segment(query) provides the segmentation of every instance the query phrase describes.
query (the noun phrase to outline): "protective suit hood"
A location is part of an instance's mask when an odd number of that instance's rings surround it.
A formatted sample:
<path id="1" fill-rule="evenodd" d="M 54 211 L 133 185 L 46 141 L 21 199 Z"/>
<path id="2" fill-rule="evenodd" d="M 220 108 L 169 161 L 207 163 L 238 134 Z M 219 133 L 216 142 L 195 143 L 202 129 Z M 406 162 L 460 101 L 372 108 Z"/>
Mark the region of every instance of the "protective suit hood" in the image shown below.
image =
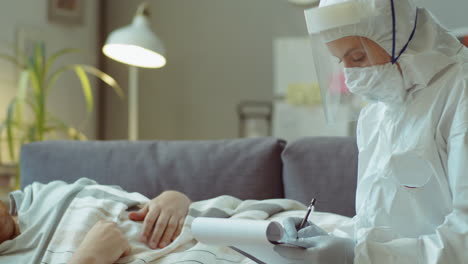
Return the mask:
<path id="1" fill-rule="evenodd" d="M 357 82 L 354 88 L 378 89 L 376 93 L 388 99 L 396 91 L 401 92 L 402 103 L 396 107 L 380 99 L 365 106 L 360 113 L 357 128 L 357 143 L 359 151 L 358 180 L 356 195 L 356 215 L 353 219 L 354 231 L 348 235 L 356 241 L 354 263 L 404 264 L 423 263 L 433 264 L 452 263 L 465 263 L 468 258 L 468 178 L 468 84 L 468 51 L 426 9 L 417 9 L 410 0 L 322 0 L 318 9 L 306 14 L 310 38 L 314 44 L 314 58 L 322 59 L 317 67 L 318 74 L 326 72 L 321 68 L 332 55 L 346 63 L 344 67 L 348 83 Z M 381 46 L 388 54 L 397 56 L 406 88 L 401 90 L 401 80 L 386 59 L 380 65 L 375 58 L 374 63 L 352 64 L 352 59 L 371 57 L 372 53 L 363 49 L 368 39 Z M 358 77 L 376 76 L 379 71 L 363 74 L 369 69 L 381 68 L 383 73 L 374 79 Z M 335 75 L 337 66 L 344 63 L 330 63 L 331 80 Z M 358 48 L 359 54 L 348 59 L 346 53 Z M 331 41 L 350 36 L 358 36 L 347 41 Z M 333 90 L 325 95 L 332 96 Z M 356 38 L 361 43 L 354 44 Z"/>
<path id="2" fill-rule="evenodd" d="M 358 23 L 328 30 L 321 33 L 326 41 L 331 41 L 350 36 L 359 36 L 368 38 L 378 44 L 390 55 L 398 56 L 400 52 L 404 50 L 397 62 L 401 65 L 407 85 L 411 86 L 415 84 L 427 85 L 436 74 L 449 65 L 454 63 L 458 60 L 468 61 L 468 56 L 455 58 L 462 52 L 468 54 L 461 43 L 443 27 L 433 15 L 425 9 L 416 7 L 411 0 L 397 0 L 393 6 L 389 0 L 321 0 L 318 8 L 349 2 L 358 2 L 362 5 L 373 10 L 375 15 Z"/>

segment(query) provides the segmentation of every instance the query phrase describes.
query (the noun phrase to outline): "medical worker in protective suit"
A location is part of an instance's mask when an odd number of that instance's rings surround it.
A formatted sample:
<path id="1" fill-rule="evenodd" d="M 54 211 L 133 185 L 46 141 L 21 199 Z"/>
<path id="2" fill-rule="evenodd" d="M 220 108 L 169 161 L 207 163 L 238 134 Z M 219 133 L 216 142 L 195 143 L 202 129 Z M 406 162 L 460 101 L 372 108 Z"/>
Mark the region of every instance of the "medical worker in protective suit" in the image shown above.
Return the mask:
<path id="1" fill-rule="evenodd" d="M 455 264 L 468 263 L 468 52 L 427 10 L 415 7 L 411 0 L 322 0 L 317 8 L 306 10 L 306 19 L 311 40 L 317 76 L 321 88 L 327 118 L 331 120 L 352 116 L 353 105 L 364 105 L 359 114 L 357 133 L 359 156 L 358 182 L 356 202 L 356 214 L 348 228 L 343 226 L 328 234 L 313 224 L 296 232 L 297 218 L 285 221 L 287 235 L 284 239 L 308 249 L 298 249 L 276 246 L 275 251 L 291 259 L 291 263 L 313 263 L 342 264 L 346 263 L 407 264 Z M 340 76 L 344 76 L 347 89 L 340 89 Z"/>

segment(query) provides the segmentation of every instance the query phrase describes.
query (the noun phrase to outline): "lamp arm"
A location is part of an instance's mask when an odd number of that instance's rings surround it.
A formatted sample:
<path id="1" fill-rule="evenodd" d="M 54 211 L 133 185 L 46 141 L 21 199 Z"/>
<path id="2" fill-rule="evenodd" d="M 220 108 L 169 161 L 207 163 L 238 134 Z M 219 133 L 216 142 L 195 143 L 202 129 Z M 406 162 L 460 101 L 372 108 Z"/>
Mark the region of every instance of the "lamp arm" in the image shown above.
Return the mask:
<path id="1" fill-rule="evenodd" d="M 142 2 L 138 7 L 135 16 L 143 16 L 149 18 L 151 14 L 149 10 L 149 4 L 147 2 Z"/>

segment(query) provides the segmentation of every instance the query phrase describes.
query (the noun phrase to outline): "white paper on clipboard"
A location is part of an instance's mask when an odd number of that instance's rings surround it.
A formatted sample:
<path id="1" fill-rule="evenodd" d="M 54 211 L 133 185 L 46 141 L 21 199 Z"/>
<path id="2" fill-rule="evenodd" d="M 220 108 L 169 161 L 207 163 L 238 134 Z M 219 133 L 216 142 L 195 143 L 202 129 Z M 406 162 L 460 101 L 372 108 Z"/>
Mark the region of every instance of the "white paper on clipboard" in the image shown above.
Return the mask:
<path id="1" fill-rule="evenodd" d="M 197 217 L 192 223 L 192 234 L 199 242 L 210 245 L 224 246 L 228 246 L 247 257 L 258 263 L 279 264 L 283 264 L 289 261 L 274 251 L 274 246 L 281 243 L 280 241 L 283 235 L 283 228 L 279 223 L 272 221 L 256 220 Z M 285 246 L 298 247 L 291 245 L 283 245 Z"/>

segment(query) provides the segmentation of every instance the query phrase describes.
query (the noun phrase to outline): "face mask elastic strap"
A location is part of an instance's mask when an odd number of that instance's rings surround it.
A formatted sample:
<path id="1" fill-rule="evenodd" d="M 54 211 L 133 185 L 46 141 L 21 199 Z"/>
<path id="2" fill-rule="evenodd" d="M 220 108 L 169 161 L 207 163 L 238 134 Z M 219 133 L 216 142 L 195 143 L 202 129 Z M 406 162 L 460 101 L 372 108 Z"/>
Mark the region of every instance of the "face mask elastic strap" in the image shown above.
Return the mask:
<path id="1" fill-rule="evenodd" d="M 403 53 L 405 52 L 414 36 L 417 28 L 418 17 L 419 11 L 420 10 L 416 9 L 416 15 L 415 20 L 414 27 L 408 41 L 407 42 L 402 49 L 397 57 L 395 57 L 396 45 L 396 16 L 395 11 L 394 0 L 390 0 L 391 4 L 392 12 L 393 32 L 392 55 L 392 64 L 395 64 Z"/>

